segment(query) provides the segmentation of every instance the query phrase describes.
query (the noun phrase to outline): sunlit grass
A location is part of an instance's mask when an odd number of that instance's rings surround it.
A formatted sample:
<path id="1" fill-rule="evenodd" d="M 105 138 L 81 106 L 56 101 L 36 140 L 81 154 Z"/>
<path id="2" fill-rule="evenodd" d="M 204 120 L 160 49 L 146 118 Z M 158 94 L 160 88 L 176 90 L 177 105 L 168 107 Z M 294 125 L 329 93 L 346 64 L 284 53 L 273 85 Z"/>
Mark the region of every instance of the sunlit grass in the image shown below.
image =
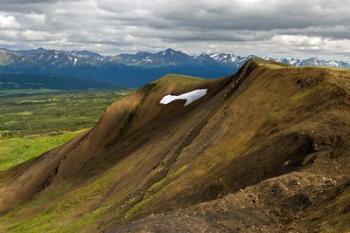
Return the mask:
<path id="1" fill-rule="evenodd" d="M 16 137 L 8 139 L 0 139 L 0 171 L 2 171 L 10 168 L 25 161 L 33 158 L 66 142 L 76 136 L 84 132 L 86 130 L 77 130 L 79 131 L 69 132 L 57 135 L 39 135 L 28 137 Z"/>

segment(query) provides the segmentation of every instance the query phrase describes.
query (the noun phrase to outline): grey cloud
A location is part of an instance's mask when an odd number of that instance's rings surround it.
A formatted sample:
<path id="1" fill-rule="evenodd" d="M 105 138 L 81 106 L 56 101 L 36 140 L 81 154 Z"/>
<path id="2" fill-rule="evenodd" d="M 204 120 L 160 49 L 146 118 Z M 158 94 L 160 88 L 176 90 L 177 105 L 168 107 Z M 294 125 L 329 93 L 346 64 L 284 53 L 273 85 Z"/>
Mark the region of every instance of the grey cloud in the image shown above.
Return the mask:
<path id="1" fill-rule="evenodd" d="M 293 54 L 302 56 L 308 53 L 319 54 L 349 56 L 350 44 L 350 2 L 346 0 L 307 0 L 202 0 L 198 1 L 188 0 L 84 0 L 16 0 L 10 1 L 0 0 L 0 17 L 11 17 L 19 26 L 0 30 L 0 46 L 33 47 L 37 46 L 76 49 L 82 48 L 94 50 L 105 53 L 127 52 L 141 50 L 155 50 L 163 48 L 172 47 L 195 53 L 206 51 L 223 51 L 247 54 L 269 55 L 280 54 Z M 320 44 L 313 46 L 314 38 L 320 38 Z M 301 43 L 290 43 L 291 38 Z"/>
<path id="2" fill-rule="evenodd" d="M 0 0 L 0 4 L 6 6 L 12 6 L 21 4 L 23 5 L 40 4 L 46 4 L 58 2 L 69 1 L 80 1 L 78 0 L 10 0 L 12 1 L 4 0 Z"/>

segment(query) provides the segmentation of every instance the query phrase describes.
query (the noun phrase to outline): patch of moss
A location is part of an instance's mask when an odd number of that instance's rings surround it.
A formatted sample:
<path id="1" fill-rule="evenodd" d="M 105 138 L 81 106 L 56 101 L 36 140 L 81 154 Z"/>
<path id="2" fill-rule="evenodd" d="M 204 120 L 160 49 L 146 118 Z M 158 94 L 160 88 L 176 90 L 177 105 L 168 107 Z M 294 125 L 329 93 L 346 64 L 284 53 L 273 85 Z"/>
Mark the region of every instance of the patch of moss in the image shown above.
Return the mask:
<path id="1" fill-rule="evenodd" d="M 149 206 L 153 198 L 153 196 L 148 196 L 146 199 L 146 197 L 139 202 L 135 205 L 126 213 L 124 218 L 126 219 L 130 219 L 131 218 L 141 211 L 141 210 L 146 209 L 147 206 Z"/>
<path id="2" fill-rule="evenodd" d="M 188 167 L 189 166 L 185 165 L 181 167 L 174 172 L 165 177 L 157 182 L 154 183 L 148 190 L 145 196 L 146 198 L 157 192 L 168 184 L 172 181 L 188 168 Z"/>

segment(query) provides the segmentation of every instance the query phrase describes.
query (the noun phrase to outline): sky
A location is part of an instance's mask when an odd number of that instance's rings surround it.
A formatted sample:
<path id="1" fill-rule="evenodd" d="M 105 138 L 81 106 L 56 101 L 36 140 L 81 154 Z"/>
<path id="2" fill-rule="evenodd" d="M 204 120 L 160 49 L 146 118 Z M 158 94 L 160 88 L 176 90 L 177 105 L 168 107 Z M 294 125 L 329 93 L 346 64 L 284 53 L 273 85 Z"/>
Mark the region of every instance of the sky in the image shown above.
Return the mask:
<path id="1" fill-rule="evenodd" d="M 281 57 L 314 57 L 344 59 L 348 60 L 350 56 L 350 0 L 344 0 L 41 0 L 0 0 L 0 47 L 15 49 L 27 49 L 41 47 L 52 49 L 77 50 L 85 49 L 105 54 L 133 53 L 139 51 L 157 51 L 167 48 L 173 48 L 192 54 L 219 52 L 227 52 L 243 55 L 251 55 Z"/>

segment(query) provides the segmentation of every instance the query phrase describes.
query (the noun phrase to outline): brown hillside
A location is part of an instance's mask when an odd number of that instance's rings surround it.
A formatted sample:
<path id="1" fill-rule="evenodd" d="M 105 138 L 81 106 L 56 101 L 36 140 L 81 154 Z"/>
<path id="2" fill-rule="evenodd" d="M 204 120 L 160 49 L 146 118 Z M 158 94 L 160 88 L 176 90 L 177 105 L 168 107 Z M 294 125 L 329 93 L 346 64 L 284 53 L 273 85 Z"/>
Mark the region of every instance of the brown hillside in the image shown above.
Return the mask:
<path id="1" fill-rule="evenodd" d="M 350 228 L 350 116 L 349 111 L 350 72 L 341 70 L 321 68 L 296 68 L 259 60 L 252 60 L 245 65 L 237 75 L 217 80 L 206 80 L 170 75 L 144 87 L 130 96 L 110 106 L 93 129 L 87 133 L 56 149 L 0 175 L 0 232 L 233 232 L 348 232 Z M 164 95 L 181 93 L 204 88 L 208 89 L 207 95 L 184 108 L 182 99 L 166 105 L 158 104 Z"/>

